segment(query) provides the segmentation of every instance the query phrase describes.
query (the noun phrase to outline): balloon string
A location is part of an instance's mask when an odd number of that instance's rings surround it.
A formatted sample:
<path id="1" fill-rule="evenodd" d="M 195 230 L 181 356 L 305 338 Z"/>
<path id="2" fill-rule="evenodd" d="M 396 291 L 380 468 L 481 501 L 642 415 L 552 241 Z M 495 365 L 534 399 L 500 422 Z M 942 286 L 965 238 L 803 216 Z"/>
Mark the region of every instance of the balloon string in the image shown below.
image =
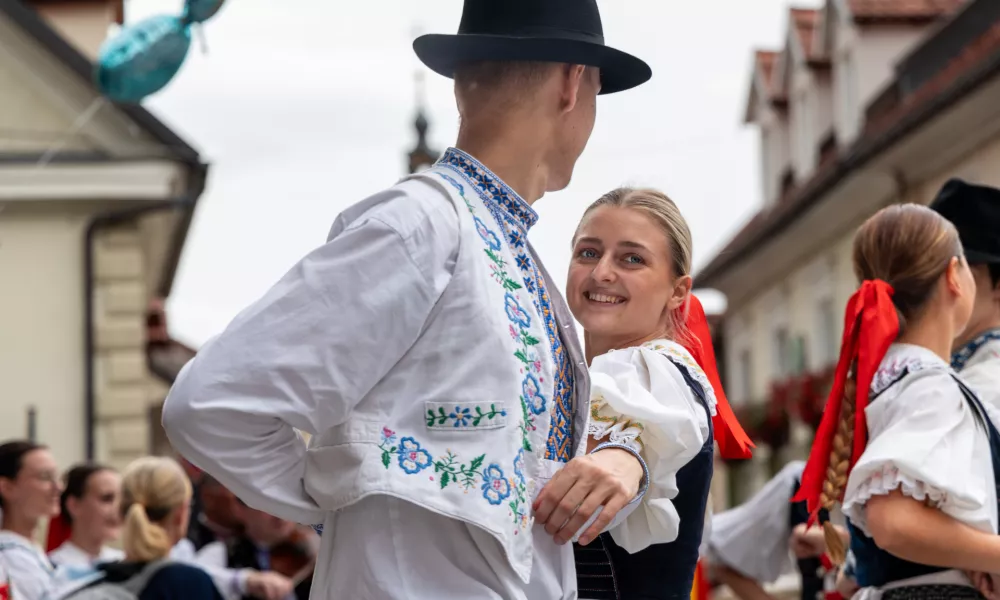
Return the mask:
<path id="1" fill-rule="evenodd" d="M 105 104 L 106 100 L 104 97 L 99 97 L 74 121 L 67 133 L 49 147 L 37 161 L 35 167 L 39 169 L 47 165 L 58 152 L 64 148 L 67 144 L 96 114 L 99 109 Z"/>
<path id="2" fill-rule="evenodd" d="M 202 54 L 207 55 L 208 53 L 207 38 L 204 32 L 204 28 L 200 23 L 195 29 L 195 34 L 198 40 Z"/>

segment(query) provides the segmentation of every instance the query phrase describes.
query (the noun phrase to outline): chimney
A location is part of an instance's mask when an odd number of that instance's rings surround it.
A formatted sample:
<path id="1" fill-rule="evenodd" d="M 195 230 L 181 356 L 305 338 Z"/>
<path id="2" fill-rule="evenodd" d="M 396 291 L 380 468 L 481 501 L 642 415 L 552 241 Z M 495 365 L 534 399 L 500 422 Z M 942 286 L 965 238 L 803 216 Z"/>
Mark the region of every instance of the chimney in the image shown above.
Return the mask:
<path id="1" fill-rule="evenodd" d="M 124 0 L 26 0 L 43 18 L 49 25 L 87 57 L 92 60 L 96 59 L 100 47 L 107 37 L 110 26 L 115 23 L 120 24 L 124 22 Z"/>

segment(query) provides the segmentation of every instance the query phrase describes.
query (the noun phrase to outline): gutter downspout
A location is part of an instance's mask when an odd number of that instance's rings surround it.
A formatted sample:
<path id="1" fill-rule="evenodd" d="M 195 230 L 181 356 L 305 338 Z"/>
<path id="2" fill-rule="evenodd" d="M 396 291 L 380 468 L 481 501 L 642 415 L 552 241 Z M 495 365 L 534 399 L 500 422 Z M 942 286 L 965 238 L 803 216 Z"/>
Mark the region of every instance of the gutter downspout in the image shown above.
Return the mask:
<path id="1" fill-rule="evenodd" d="M 143 206 L 100 213 L 91 218 L 87 225 L 84 244 L 84 326 L 85 386 L 84 390 L 85 428 L 85 457 L 89 461 L 94 459 L 95 447 L 96 408 L 94 382 L 94 341 L 95 333 L 93 309 L 94 275 L 94 239 L 100 229 L 131 221 L 149 213 L 170 210 L 190 209 L 194 207 L 196 196 L 185 195 L 168 200 L 147 204 Z"/>

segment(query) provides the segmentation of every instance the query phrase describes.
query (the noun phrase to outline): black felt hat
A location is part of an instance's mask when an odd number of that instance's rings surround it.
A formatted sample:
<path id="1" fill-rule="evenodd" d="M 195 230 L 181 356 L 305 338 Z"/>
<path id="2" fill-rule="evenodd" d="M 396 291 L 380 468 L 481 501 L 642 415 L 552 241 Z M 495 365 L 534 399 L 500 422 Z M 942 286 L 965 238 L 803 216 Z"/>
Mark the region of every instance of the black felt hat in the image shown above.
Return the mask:
<path id="1" fill-rule="evenodd" d="M 602 24 L 596 0 L 465 0 L 461 22 L 457 35 L 431 34 L 420 36 L 412 43 L 416 54 L 427 67 L 446 77 L 452 77 L 458 64 L 477 61 L 531 61 L 579 64 L 600 68 L 603 95 L 636 87 L 650 79 L 652 71 L 645 62 L 631 55 L 605 45 Z"/>
<path id="2" fill-rule="evenodd" d="M 968 261 L 973 264 L 1000 263 L 1000 190 L 985 186 L 969 184 L 959 179 L 950 179 L 942 188 L 930 207 L 951 222 L 957 229 Z"/>

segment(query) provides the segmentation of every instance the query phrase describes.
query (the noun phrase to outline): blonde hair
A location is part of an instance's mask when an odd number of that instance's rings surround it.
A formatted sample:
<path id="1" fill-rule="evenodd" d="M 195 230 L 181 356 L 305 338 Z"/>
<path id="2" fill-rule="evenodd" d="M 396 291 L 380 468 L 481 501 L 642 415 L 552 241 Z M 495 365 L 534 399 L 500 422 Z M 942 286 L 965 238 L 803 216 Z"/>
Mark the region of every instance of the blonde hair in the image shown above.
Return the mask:
<path id="1" fill-rule="evenodd" d="M 676 278 L 690 275 L 692 260 L 692 237 L 689 226 L 676 204 L 664 193 L 654 189 L 642 188 L 619 187 L 601 197 L 589 206 L 581 219 L 581 224 L 588 214 L 603 206 L 638 209 L 651 217 L 661 228 L 668 241 L 670 256 L 671 275 Z M 689 341 L 690 336 L 685 326 L 687 305 L 686 301 L 680 310 L 672 311 L 670 315 L 671 332 L 676 341 Z M 579 234 L 579 225 L 573 237 L 574 243 Z"/>
<path id="2" fill-rule="evenodd" d="M 881 280 L 893 287 L 892 300 L 899 318 L 900 332 L 911 321 L 921 315 L 934 293 L 937 283 L 947 270 L 952 258 L 963 256 L 959 237 L 953 225 L 933 210 L 918 204 L 899 204 L 884 208 L 866 221 L 856 233 L 853 244 L 853 265 L 858 281 Z M 852 363 L 841 401 L 840 417 L 832 445 L 825 479 L 820 496 L 820 506 L 830 512 L 842 500 L 848 479 L 854 441 L 856 382 L 856 365 Z M 846 556 L 845 543 L 828 520 L 824 525 L 825 540 L 831 560 L 839 565 Z"/>
<path id="3" fill-rule="evenodd" d="M 172 459 L 163 457 L 143 457 L 131 463 L 124 472 L 122 477 L 123 547 L 129 560 L 144 562 L 161 559 L 168 556 L 174 544 L 165 527 L 165 520 L 177 510 L 190 502 L 192 495 L 192 485 L 180 465 Z"/>

